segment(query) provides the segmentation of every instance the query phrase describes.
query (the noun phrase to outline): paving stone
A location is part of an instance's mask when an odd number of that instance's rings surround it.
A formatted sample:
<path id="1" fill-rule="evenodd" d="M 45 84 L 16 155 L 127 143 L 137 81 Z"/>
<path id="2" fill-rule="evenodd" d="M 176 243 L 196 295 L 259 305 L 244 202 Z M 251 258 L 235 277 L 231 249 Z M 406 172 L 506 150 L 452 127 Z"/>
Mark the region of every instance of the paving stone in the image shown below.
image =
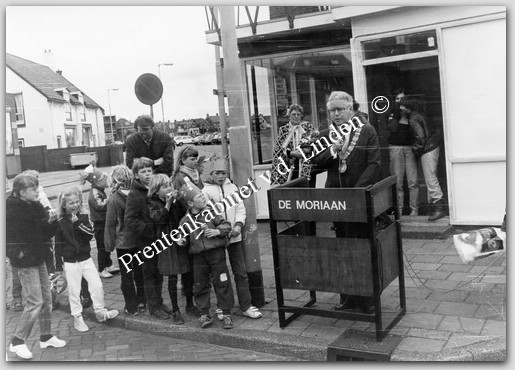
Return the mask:
<path id="1" fill-rule="evenodd" d="M 506 284 L 506 275 L 486 275 L 486 276 L 482 278 L 481 282 L 486 283 L 502 284 Z"/>
<path id="2" fill-rule="evenodd" d="M 404 339 L 403 339 L 396 349 L 397 350 L 413 352 L 436 352 L 441 351 L 447 341 L 442 340 L 421 338 L 413 337 L 409 337 Z"/>
<path id="3" fill-rule="evenodd" d="M 411 262 L 417 262 L 426 263 L 437 264 L 444 257 L 440 255 L 430 254 L 417 254 L 419 255 L 415 255 L 411 258 Z"/>
<path id="4" fill-rule="evenodd" d="M 441 271 L 460 272 L 469 272 L 473 267 L 473 266 L 462 264 L 458 264 L 442 263 L 438 270 Z"/>
<path id="5" fill-rule="evenodd" d="M 500 293 L 492 291 L 486 291 L 484 292 L 470 292 L 467 297 L 465 301 L 467 303 L 483 304 L 487 304 L 494 303 L 499 304 L 506 301 L 506 293 Z"/>
<path id="6" fill-rule="evenodd" d="M 465 317 L 474 317 L 475 312 L 479 306 L 475 304 L 470 303 L 446 302 L 442 302 L 435 311 L 435 313 L 446 315 Z"/>
<path id="7" fill-rule="evenodd" d="M 409 327 L 428 329 L 436 329 L 445 316 L 437 314 L 421 313 L 407 313 L 401 320 L 398 325 Z"/>
<path id="8" fill-rule="evenodd" d="M 442 280 L 429 280 L 425 281 L 425 283 L 426 288 L 438 293 L 445 293 L 454 289 L 456 289 L 461 282 L 460 281 Z"/>
<path id="9" fill-rule="evenodd" d="M 406 303 L 407 312 L 412 313 L 433 313 L 440 303 L 436 301 L 430 300 L 407 298 Z"/>
<path id="10" fill-rule="evenodd" d="M 468 345 L 479 342 L 482 342 L 489 339 L 494 339 L 489 337 L 481 335 L 473 335 L 461 334 L 453 333 L 447 342 L 444 349 L 449 349 Z"/>
<path id="11" fill-rule="evenodd" d="M 441 265 L 436 263 L 426 263 L 415 262 L 411 263 L 412 268 L 416 270 L 424 270 L 433 271 L 438 269 Z"/>
<path id="12" fill-rule="evenodd" d="M 506 337 L 507 333 L 506 321 L 486 320 L 486 322 L 481 332 L 481 335 Z"/>
<path id="13" fill-rule="evenodd" d="M 422 279 L 428 279 L 443 280 L 447 278 L 451 275 L 451 273 L 446 271 L 434 271 L 436 270 L 431 271 L 427 270 L 424 270 L 417 273 L 418 277 Z"/>
<path id="14" fill-rule="evenodd" d="M 302 337 L 322 338 L 328 342 L 328 343 L 333 341 L 341 335 L 345 330 L 341 328 L 330 327 L 330 326 L 311 325 L 305 329 L 301 334 Z"/>
<path id="15" fill-rule="evenodd" d="M 413 328 L 408 331 L 407 335 L 411 337 L 416 337 L 429 339 L 433 339 L 445 341 L 451 336 L 452 332 L 448 331 L 438 330 L 431 330 L 415 328 Z"/>
<path id="16" fill-rule="evenodd" d="M 436 292 L 432 292 L 427 298 L 428 300 L 432 300 L 440 302 L 464 302 L 470 293 L 458 290 L 453 291 L 444 293 Z M 469 303 L 474 303 L 472 302 L 466 302 Z"/>
<path id="17" fill-rule="evenodd" d="M 452 316 L 446 316 L 443 320 L 438 327 L 438 330 L 447 330 L 455 333 L 464 334 L 471 334 L 478 335 L 481 331 L 486 321 L 487 320 L 481 319 Z"/>
<path id="18" fill-rule="evenodd" d="M 475 314 L 475 318 L 480 318 L 496 320 L 505 321 L 507 313 L 505 303 L 492 303 L 490 304 L 484 304 L 479 306 Z"/>

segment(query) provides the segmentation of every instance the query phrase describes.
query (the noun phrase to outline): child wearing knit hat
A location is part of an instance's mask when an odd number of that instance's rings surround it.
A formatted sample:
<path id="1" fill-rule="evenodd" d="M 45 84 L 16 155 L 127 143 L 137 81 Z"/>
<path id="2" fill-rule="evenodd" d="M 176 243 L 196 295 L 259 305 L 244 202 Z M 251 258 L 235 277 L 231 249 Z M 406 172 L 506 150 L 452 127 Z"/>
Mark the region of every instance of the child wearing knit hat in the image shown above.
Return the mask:
<path id="1" fill-rule="evenodd" d="M 213 214 L 202 191 L 186 177 L 185 183 L 179 190 L 179 194 L 188 206 L 188 212 L 181 220 L 179 229 L 191 231 L 177 244 L 188 247 L 188 251 L 193 256 L 194 292 L 195 301 L 201 312 L 200 322 L 203 329 L 213 324 L 209 311 L 210 307 L 210 290 L 212 281 L 217 297 L 217 305 L 222 310 L 224 325 L 224 329 L 231 329 L 233 325 L 231 317 L 231 311 L 234 305 L 233 291 L 226 262 L 226 255 L 225 250 L 231 230 L 230 222 L 226 221 L 222 216 Z"/>

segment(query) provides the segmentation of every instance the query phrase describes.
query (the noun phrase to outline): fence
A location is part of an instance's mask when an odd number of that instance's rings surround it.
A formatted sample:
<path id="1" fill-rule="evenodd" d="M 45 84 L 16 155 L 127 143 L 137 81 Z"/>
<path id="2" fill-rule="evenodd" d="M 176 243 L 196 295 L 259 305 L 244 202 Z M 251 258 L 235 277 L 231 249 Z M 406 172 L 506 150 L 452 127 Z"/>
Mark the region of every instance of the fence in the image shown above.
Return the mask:
<path id="1" fill-rule="evenodd" d="M 27 147 L 20 148 L 21 170 L 33 169 L 39 172 L 45 172 L 71 170 L 70 159 L 70 154 L 89 152 L 97 152 L 98 161 L 96 165 L 100 167 L 117 165 L 123 163 L 123 156 L 122 145 L 113 145 L 98 147 L 88 147 L 84 146 L 64 148 L 54 149 L 47 149 L 46 145 L 41 146 Z"/>

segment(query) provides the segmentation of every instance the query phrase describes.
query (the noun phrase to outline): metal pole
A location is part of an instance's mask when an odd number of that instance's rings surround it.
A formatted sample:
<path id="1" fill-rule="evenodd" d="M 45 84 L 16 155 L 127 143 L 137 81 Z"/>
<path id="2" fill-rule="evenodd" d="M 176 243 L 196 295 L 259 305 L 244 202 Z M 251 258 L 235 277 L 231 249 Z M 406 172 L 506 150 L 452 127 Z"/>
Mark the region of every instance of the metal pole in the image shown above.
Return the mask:
<path id="1" fill-rule="evenodd" d="M 224 86 L 223 71 L 223 61 L 220 57 L 220 47 L 215 45 L 216 71 L 218 96 L 218 100 L 220 123 L 221 142 L 222 148 L 222 155 L 227 165 L 230 170 L 228 149 L 227 134 L 227 126 L 225 118 L 225 102 L 224 98 L 225 92 Z"/>
<path id="2" fill-rule="evenodd" d="M 229 131 L 231 146 L 231 154 L 233 169 L 233 178 L 236 184 L 245 185 L 253 176 L 253 168 L 250 136 L 249 131 L 250 125 L 248 108 L 246 108 L 247 96 L 238 53 L 235 19 L 234 6 L 220 6 L 221 36 L 224 60 L 224 83 L 228 97 L 229 115 L 231 122 L 231 127 Z M 251 196 L 244 201 L 247 213 L 245 225 L 242 231 L 244 252 L 250 291 L 253 305 L 260 308 L 265 304 L 262 272 L 261 268 L 256 216 L 255 197 Z"/>
<path id="3" fill-rule="evenodd" d="M 111 138 L 110 143 L 112 144 L 114 141 L 114 136 L 112 122 L 111 108 L 110 101 L 110 89 L 107 90 L 108 94 L 108 100 L 109 112 L 110 130 Z"/>
<path id="4" fill-rule="evenodd" d="M 163 95 L 160 100 L 161 100 L 162 116 L 162 121 L 164 125 L 164 102 L 163 104 L 164 96 L 164 88 L 163 90 Z M 162 83 L 161 77 L 160 70 L 162 64 L 158 64 L 158 75 L 159 79 L 161 82 Z"/>

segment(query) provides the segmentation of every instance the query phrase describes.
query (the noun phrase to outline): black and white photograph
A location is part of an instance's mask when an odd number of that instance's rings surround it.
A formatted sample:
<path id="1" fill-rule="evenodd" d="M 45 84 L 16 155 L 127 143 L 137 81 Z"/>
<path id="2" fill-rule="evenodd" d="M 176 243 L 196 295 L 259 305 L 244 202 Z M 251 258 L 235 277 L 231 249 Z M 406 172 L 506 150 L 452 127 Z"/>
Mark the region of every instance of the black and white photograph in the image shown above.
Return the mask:
<path id="1" fill-rule="evenodd" d="M 507 361 L 507 179 L 507 5 L 351 4 L 331 2 L 324 6 L 291 2 L 263 5 L 227 4 L 177 5 L 173 3 L 89 5 L 71 2 L 49 5 L 7 3 L 5 7 L 5 207 L 2 212 L 5 228 L 5 350 L 7 362 L 146 362 L 159 363 L 243 362 L 289 364 L 296 362 L 401 362 L 502 363 Z"/>

